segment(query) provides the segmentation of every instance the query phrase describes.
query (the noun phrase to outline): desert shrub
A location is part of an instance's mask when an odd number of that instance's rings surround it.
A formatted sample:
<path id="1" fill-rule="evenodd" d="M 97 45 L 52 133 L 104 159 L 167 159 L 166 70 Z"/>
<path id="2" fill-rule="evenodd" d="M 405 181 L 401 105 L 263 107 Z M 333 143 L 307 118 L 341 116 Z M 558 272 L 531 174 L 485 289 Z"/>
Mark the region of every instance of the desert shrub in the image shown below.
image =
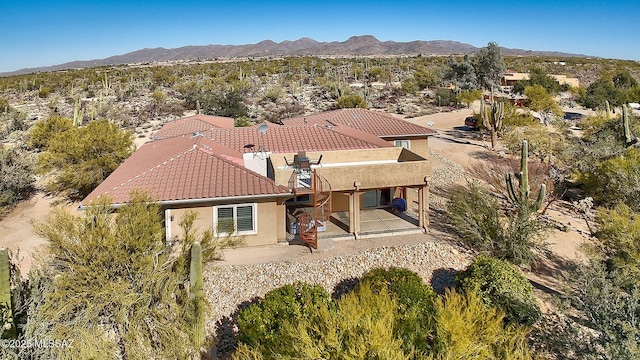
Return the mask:
<path id="1" fill-rule="evenodd" d="M 452 90 L 448 89 L 436 89 L 435 96 L 433 100 L 435 105 L 440 106 L 453 106 L 457 105 L 457 99 L 456 95 Z"/>
<path id="2" fill-rule="evenodd" d="M 339 97 L 337 101 L 337 106 L 340 108 L 361 108 L 366 109 L 367 107 L 366 101 L 359 95 L 355 94 L 351 94 L 345 95 Z"/>
<path id="3" fill-rule="evenodd" d="M 470 107 L 473 102 L 482 99 L 482 92 L 479 90 L 461 90 L 456 96 L 456 101 L 464 104 L 468 107 Z"/>
<path id="4" fill-rule="evenodd" d="M 532 285 L 514 266 L 507 262 L 487 256 L 478 256 L 466 270 L 457 274 L 456 279 L 456 286 L 460 289 L 467 292 L 475 292 L 486 305 L 498 307 L 505 312 L 507 321 L 525 325 L 533 325 L 540 317 L 540 308 L 534 296 Z"/>
<path id="5" fill-rule="evenodd" d="M 314 286 L 301 282 L 300 282 L 278 288 L 269 292 L 262 299 L 239 312 L 238 318 L 238 340 L 252 347 L 260 346 L 268 352 L 280 349 L 285 345 L 281 344 L 285 322 L 296 323 L 314 315 L 321 306 L 332 307 L 332 301 L 330 295 L 320 286 Z"/>
<path id="6" fill-rule="evenodd" d="M 454 291 L 447 290 L 446 294 L 436 302 L 436 312 L 435 317 L 437 325 L 433 355 L 433 359 L 532 359 L 527 341 L 528 327 L 512 324 L 505 324 L 503 312 L 497 308 L 485 305 L 480 297 L 473 292 L 465 294 Z"/>
<path id="7" fill-rule="evenodd" d="M 275 103 L 276 102 L 283 97 L 285 92 L 283 88 L 279 86 L 272 86 L 265 90 L 265 92 L 263 96 L 263 101 L 267 101 Z"/>
<path id="8" fill-rule="evenodd" d="M 602 247 L 601 251 L 605 256 L 610 269 L 620 272 L 620 278 L 626 278 L 625 285 L 635 284 L 640 285 L 640 214 L 624 204 L 619 204 L 611 209 L 600 209 L 597 214 L 598 230 L 596 234 L 599 243 Z"/>
<path id="9" fill-rule="evenodd" d="M 0 214 L 5 208 L 27 198 L 34 192 L 35 174 L 34 166 L 31 155 L 20 150 L 12 148 L 6 149 L 0 147 Z"/>
<path id="10" fill-rule="evenodd" d="M 47 257 L 39 264 L 45 277 L 51 280 L 50 290 L 43 292 L 41 300 L 31 305 L 26 332 L 32 339 L 73 340 L 73 348 L 65 347 L 33 348 L 33 358 L 52 359 L 140 359 L 159 358 L 185 359 L 196 355 L 192 343 L 193 337 L 189 295 L 185 285 L 189 278 L 189 258 L 184 258 L 194 241 L 202 241 L 204 260 L 215 244 L 208 240 L 205 233 L 185 238 L 171 246 L 164 241 L 164 231 L 161 207 L 142 194 L 132 194 L 132 202 L 114 212 L 109 199 L 102 199 L 77 216 L 59 208 L 34 225 L 35 233 L 48 240 Z"/>
<path id="11" fill-rule="evenodd" d="M 607 101 L 609 102 L 611 106 L 618 106 L 624 102 L 623 93 L 618 89 L 616 89 L 612 79 L 600 78 L 589 85 L 586 90 L 585 95 L 578 100 L 584 106 L 593 109 L 604 109 Z"/>
<path id="12" fill-rule="evenodd" d="M 480 251 L 491 251 L 493 242 L 502 236 L 501 212 L 497 200 L 493 197 L 477 182 L 469 182 L 466 187 L 458 187 L 452 190 L 447 213 L 449 221 L 455 226 L 455 230 L 465 243 Z"/>
<path id="13" fill-rule="evenodd" d="M 407 359 L 411 357 L 402 350 L 402 340 L 395 336 L 393 324 L 398 310 L 396 302 L 383 288 L 380 292 L 372 290 L 369 286 L 364 285 L 338 299 L 336 308 L 332 309 L 326 303 L 316 310 L 312 317 L 302 318 L 295 322 L 287 322 L 284 326 L 284 336 L 280 339 L 281 343 L 277 350 L 269 349 L 273 355 L 263 354 L 266 359 L 288 358 L 303 359 Z"/>
<path id="14" fill-rule="evenodd" d="M 129 157 L 134 150 L 133 134 L 129 131 L 120 130 L 117 125 L 106 120 L 90 121 L 86 126 L 78 128 L 74 127 L 49 139 L 47 150 L 38 156 L 38 166 L 41 173 L 53 172 L 54 175 L 46 187 L 48 191 L 66 193 L 73 198 L 86 196 L 125 160 Z"/>
<path id="15" fill-rule="evenodd" d="M 503 210 L 497 200 L 476 182 L 469 182 L 466 187 L 457 187 L 452 190 L 447 209 L 448 220 L 454 226 L 456 231 L 463 241 L 477 251 L 493 255 L 495 257 L 506 260 L 517 265 L 528 266 L 537 259 L 539 252 L 545 248 L 544 240 L 547 227 L 538 214 L 532 207 L 529 199 L 516 203 L 510 208 Z"/>
<path id="16" fill-rule="evenodd" d="M 8 113 L 11 109 L 11 108 L 8 101 L 4 98 L 0 98 L 0 113 Z"/>
<path id="17" fill-rule="evenodd" d="M 619 202 L 623 202 L 631 207 L 636 211 L 640 211 L 640 151 L 634 147 L 626 149 L 621 155 L 603 161 L 595 165 L 592 172 L 581 173 L 578 180 L 585 185 L 585 189 L 588 195 L 593 197 L 598 202 L 607 206 L 611 206 Z"/>
<path id="18" fill-rule="evenodd" d="M 585 118 L 579 125 L 585 130 L 583 138 L 571 138 L 569 144 L 567 155 L 567 163 L 578 175 L 578 182 L 582 182 L 585 175 L 596 172 L 596 168 L 603 162 L 623 154 L 627 149 L 623 128 L 623 123 L 620 116 L 613 118 L 601 114 L 596 116 Z M 632 134 L 640 134 L 640 122 L 636 116 L 629 116 L 629 124 Z"/>
<path id="19" fill-rule="evenodd" d="M 36 122 L 29 131 L 28 139 L 27 143 L 30 148 L 35 149 L 46 150 L 51 139 L 68 130 L 74 127 L 71 119 L 58 116 L 54 116 L 45 120 Z"/>
<path id="20" fill-rule="evenodd" d="M 552 163 L 556 163 L 560 160 L 565 158 L 564 154 L 567 150 L 567 143 L 566 139 L 562 134 L 555 132 L 550 132 L 548 128 L 535 122 L 533 125 L 516 127 L 503 132 L 502 138 L 505 145 L 512 154 L 518 154 L 523 140 L 528 140 L 528 147 L 529 155 L 537 158 L 541 161 L 546 161 Z"/>
<path id="21" fill-rule="evenodd" d="M 543 329 L 534 332 L 534 342 L 539 354 L 544 355 L 550 354 L 552 359 L 561 353 L 563 359 L 576 360 L 630 360 L 640 358 L 640 290 L 636 287 L 625 289 L 619 285 L 626 280 L 621 279 L 616 271 L 608 271 L 602 262 L 593 260 L 586 264 L 581 264 L 569 274 L 570 290 L 567 294 L 568 303 L 572 306 L 553 317 L 545 316 L 545 322 L 541 324 Z M 549 324 L 547 320 L 554 321 Z"/>
<path id="22" fill-rule="evenodd" d="M 385 290 L 398 301 L 398 313 L 394 321 L 394 326 L 398 335 L 403 341 L 403 347 L 407 353 L 412 351 L 425 352 L 430 349 L 431 343 L 428 339 L 433 330 L 434 325 L 433 318 L 434 304 L 437 296 L 433 289 L 428 285 L 415 273 L 407 269 L 392 267 L 388 269 L 379 268 L 369 271 L 360 279 L 360 283 L 370 287 L 374 291 L 379 292 Z"/>

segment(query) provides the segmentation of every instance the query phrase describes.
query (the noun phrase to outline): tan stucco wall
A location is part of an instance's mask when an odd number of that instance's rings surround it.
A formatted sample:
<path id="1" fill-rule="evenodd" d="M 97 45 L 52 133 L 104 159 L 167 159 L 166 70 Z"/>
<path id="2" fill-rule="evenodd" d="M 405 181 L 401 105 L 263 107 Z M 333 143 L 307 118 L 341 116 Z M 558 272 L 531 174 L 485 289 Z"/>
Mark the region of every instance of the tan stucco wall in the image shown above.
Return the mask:
<path id="1" fill-rule="evenodd" d="M 428 137 L 420 138 L 413 138 L 399 137 L 395 138 L 384 138 L 391 145 L 395 146 L 395 140 L 408 140 L 409 142 L 410 151 L 416 154 L 425 159 L 429 159 Z"/>
<path id="2" fill-rule="evenodd" d="M 361 189 L 371 189 L 389 187 L 415 185 L 423 184 L 426 177 L 431 176 L 431 163 L 422 156 L 401 147 L 384 148 L 350 151 L 307 152 L 308 157 L 316 159 L 323 155 L 321 166 L 316 168 L 318 173 L 329 181 L 332 191 L 355 190 L 354 182 L 359 181 Z M 283 157 L 271 157 L 274 166 L 275 182 L 287 186 L 293 170 L 291 167 L 282 168 L 285 166 Z M 353 164 L 354 162 L 375 161 L 392 161 L 385 163 L 371 163 Z M 347 165 L 331 166 L 331 164 L 342 164 L 344 163 L 352 163 Z M 294 154 L 288 154 L 287 159 L 291 161 Z M 423 146 L 427 146 L 425 138 Z"/>
<path id="3" fill-rule="evenodd" d="M 333 193 L 332 194 L 332 212 L 345 211 L 349 211 L 349 197 L 347 193 L 335 192 Z"/>
<path id="4" fill-rule="evenodd" d="M 184 208 L 178 209 L 170 209 L 170 218 L 165 220 L 170 223 L 171 233 L 171 237 L 175 236 L 179 238 L 183 238 L 183 232 L 179 225 L 184 215 L 189 211 L 196 211 L 198 215 L 194 228 L 201 232 L 212 229 L 213 225 L 213 209 L 210 205 L 209 207 Z"/>
<path id="5" fill-rule="evenodd" d="M 283 201 L 264 201 L 262 202 L 257 202 L 256 214 L 257 218 L 257 233 L 254 235 L 243 235 L 244 241 L 244 246 L 250 246 L 270 244 L 276 244 L 279 239 L 286 239 L 285 214 L 286 209 Z M 213 203 L 212 205 L 189 208 L 169 209 L 169 213 L 174 220 L 166 219 L 170 223 L 170 236 L 179 238 L 183 236 L 183 232 L 179 226 L 180 219 L 187 211 L 192 210 L 198 212 L 198 219 L 196 222 L 196 227 L 202 231 L 213 227 Z"/>
<path id="6" fill-rule="evenodd" d="M 505 85 L 512 85 L 514 82 L 528 80 L 530 79 L 530 73 L 508 73 L 510 74 L 505 74 L 503 78 Z M 575 78 L 571 78 L 564 75 L 549 74 L 549 76 L 557 80 L 561 85 L 566 84 L 573 87 L 579 87 L 579 79 Z"/>

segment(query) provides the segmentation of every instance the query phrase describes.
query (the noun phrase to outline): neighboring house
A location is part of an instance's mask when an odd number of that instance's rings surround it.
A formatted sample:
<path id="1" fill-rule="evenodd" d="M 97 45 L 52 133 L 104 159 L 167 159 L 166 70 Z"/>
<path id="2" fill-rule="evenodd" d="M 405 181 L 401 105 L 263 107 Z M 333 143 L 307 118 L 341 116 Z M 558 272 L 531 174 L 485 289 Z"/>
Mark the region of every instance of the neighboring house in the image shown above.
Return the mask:
<path id="1" fill-rule="evenodd" d="M 381 113 L 359 109 L 343 109 L 300 118 L 284 120 L 284 125 L 268 124 L 246 128 L 225 127 L 232 119 L 220 118 L 204 120 L 202 115 L 180 119 L 167 124 L 153 136 L 153 140 L 143 145 L 84 200 L 80 207 L 90 206 L 92 200 L 108 195 L 115 207 L 127 202 L 132 191 L 141 189 L 160 202 L 164 212 L 167 238 L 181 237 L 179 222 L 186 211 L 195 210 L 199 213 L 198 227 L 211 228 L 223 235 L 229 227 L 244 238 L 247 246 L 285 242 L 297 234 L 308 246 L 317 247 L 318 233 L 324 230 L 329 222 L 341 221 L 344 228 L 355 238 L 361 234 L 361 209 L 390 207 L 393 200 L 400 197 L 408 203 L 417 204 L 417 225 L 425 230 L 428 225 L 428 183 L 431 172 L 431 164 L 428 158 L 427 138 L 436 132 Z M 335 215 L 339 213 L 347 215 L 339 220 Z"/>
<path id="2" fill-rule="evenodd" d="M 504 73 L 502 78 L 501 85 L 506 86 L 513 86 L 517 82 L 522 81 L 529 80 L 531 74 L 527 73 L 520 73 L 508 70 Z M 557 80 L 560 85 L 566 84 L 572 87 L 579 87 L 579 79 L 567 77 L 566 75 L 561 75 L 549 74 L 549 76 Z"/>

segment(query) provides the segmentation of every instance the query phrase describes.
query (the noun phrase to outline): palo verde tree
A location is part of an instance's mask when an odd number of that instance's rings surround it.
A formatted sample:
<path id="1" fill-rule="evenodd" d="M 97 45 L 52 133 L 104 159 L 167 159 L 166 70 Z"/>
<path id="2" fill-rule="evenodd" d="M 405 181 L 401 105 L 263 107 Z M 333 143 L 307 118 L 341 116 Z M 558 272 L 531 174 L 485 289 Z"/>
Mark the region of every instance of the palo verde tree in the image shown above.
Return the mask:
<path id="1" fill-rule="evenodd" d="M 51 173 L 51 179 L 46 188 L 49 191 L 65 193 L 74 198 L 86 196 L 125 160 L 131 155 L 134 150 L 133 134 L 129 131 L 119 129 L 117 125 L 107 120 L 93 121 L 82 127 L 74 127 L 62 132 L 48 140 L 47 150 L 38 156 L 38 168 L 41 173 Z"/>
<path id="2" fill-rule="evenodd" d="M 180 221 L 184 234 L 180 240 L 171 245 L 165 241 L 160 206 L 144 195 L 133 193 L 131 202 L 114 212 L 107 198 L 92 204 L 79 216 L 58 208 L 43 220 L 34 224 L 35 232 L 48 240 L 48 256 L 40 265 L 39 271 L 52 280 L 51 288 L 44 292 L 42 303 L 33 308 L 27 328 L 30 338 L 73 341 L 73 348 L 66 347 L 35 349 L 34 358 L 76 359 L 146 359 L 189 358 L 197 355 L 204 340 L 203 326 L 204 312 L 207 307 L 202 291 L 202 263 L 219 258 L 218 248 L 237 244 L 237 238 L 215 238 L 210 230 L 198 234 L 193 226 L 197 216 L 190 212 Z"/>
<path id="3" fill-rule="evenodd" d="M 553 116 L 551 115 L 559 116 L 563 114 L 562 109 L 547 90 L 542 85 L 525 86 L 524 93 L 528 98 L 528 107 L 532 110 L 540 113 L 545 123 L 548 123 L 548 117 Z"/>

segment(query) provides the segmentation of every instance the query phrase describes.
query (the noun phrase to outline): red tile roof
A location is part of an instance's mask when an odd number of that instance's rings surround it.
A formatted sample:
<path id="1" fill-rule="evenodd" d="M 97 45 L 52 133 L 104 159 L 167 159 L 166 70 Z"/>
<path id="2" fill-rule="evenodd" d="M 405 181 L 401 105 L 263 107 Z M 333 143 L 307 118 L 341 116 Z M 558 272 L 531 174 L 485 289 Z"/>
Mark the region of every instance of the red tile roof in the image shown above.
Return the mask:
<path id="1" fill-rule="evenodd" d="M 301 151 L 357 150 L 393 146 L 385 141 L 369 134 L 339 126 L 329 127 L 309 125 L 305 126 L 271 126 L 262 137 L 255 128 L 212 129 L 203 135 L 214 142 L 241 152 L 258 151 L 261 145 L 265 151 L 276 153 L 289 153 Z"/>
<path id="2" fill-rule="evenodd" d="M 159 139 L 185 135 L 191 135 L 195 133 L 201 133 L 213 128 L 234 128 L 234 119 L 225 117 L 198 114 L 191 116 L 178 119 L 167 123 L 159 130 L 153 134 L 152 138 Z"/>
<path id="3" fill-rule="evenodd" d="M 146 143 L 119 167 L 81 203 L 86 206 L 93 200 L 101 196 L 110 196 L 114 204 L 127 203 L 132 190 L 142 190 L 147 192 L 151 198 L 162 202 L 175 201 L 203 200 L 217 198 L 280 194 L 288 194 L 288 189 L 276 185 L 274 181 L 247 169 L 242 166 L 241 154 L 230 149 L 226 149 L 209 141 L 201 136 L 195 137 L 178 137 Z"/>
<path id="4" fill-rule="evenodd" d="M 326 126 L 328 122 L 330 124 L 347 126 L 381 137 L 418 136 L 435 135 L 436 131 L 412 123 L 392 116 L 388 114 L 364 109 L 354 108 L 349 108 L 330 111 L 312 115 L 298 117 L 282 120 L 284 125 L 311 125 Z"/>

